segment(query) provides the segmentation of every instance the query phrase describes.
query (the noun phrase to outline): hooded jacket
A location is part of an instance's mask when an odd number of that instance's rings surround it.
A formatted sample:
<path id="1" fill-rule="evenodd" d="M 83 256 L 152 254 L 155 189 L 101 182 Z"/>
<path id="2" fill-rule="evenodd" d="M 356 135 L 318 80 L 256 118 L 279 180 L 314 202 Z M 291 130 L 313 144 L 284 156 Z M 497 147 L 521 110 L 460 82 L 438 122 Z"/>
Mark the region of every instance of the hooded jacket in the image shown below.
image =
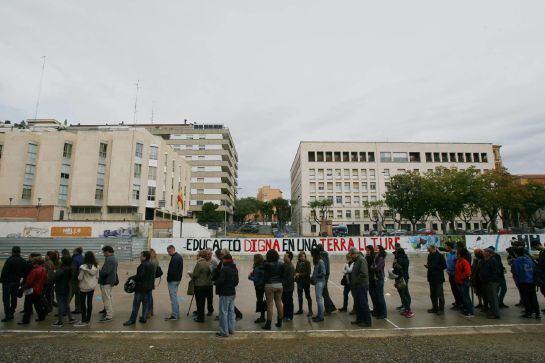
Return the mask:
<path id="1" fill-rule="evenodd" d="M 83 263 L 80 267 L 80 271 L 78 276 L 79 284 L 79 288 L 81 292 L 89 292 L 94 290 L 98 284 L 98 279 L 99 271 L 97 267 L 93 265 L 89 266 Z"/>
<path id="2" fill-rule="evenodd" d="M 239 281 L 238 271 L 236 265 L 232 260 L 224 260 L 218 276 L 214 283 L 216 286 L 218 295 L 223 296 L 232 296 L 236 295 L 236 286 L 238 285 Z"/>
<path id="3" fill-rule="evenodd" d="M 471 267 L 468 261 L 464 258 L 460 258 L 456 260 L 455 269 L 455 283 L 459 285 L 461 285 L 465 282 L 470 280 L 471 274 Z"/>
<path id="4" fill-rule="evenodd" d="M 534 284 L 534 278 L 535 264 L 530 257 L 526 256 L 521 256 L 516 258 L 513 262 L 511 267 L 514 278 L 517 283 L 530 284 Z"/>
<path id="5" fill-rule="evenodd" d="M 35 295 L 40 295 L 43 291 L 44 286 L 47 280 L 47 274 L 46 269 L 42 266 L 35 266 L 28 274 L 25 280 L 24 287 L 25 289 L 32 288 Z"/>

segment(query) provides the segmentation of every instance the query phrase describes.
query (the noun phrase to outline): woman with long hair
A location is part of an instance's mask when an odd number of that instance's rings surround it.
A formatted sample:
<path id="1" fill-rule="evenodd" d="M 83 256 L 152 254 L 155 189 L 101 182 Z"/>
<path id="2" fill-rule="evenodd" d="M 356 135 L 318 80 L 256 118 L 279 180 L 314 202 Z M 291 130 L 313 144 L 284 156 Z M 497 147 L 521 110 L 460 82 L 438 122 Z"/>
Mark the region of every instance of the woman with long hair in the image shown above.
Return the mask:
<path id="1" fill-rule="evenodd" d="M 343 276 L 341 280 L 341 284 L 343 287 L 343 306 L 339 310 L 339 312 L 346 312 L 348 309 L 348 303 L 350 292 L 350 276 L 352 272 L 353 260 L 349 252 L 346 256 L 346 262 L 343 268 Z"/>
<path id="2" fill-rule="evenodd" d="M 279 261 L 279 255 L 277 251 L 271 248 L 266 254 L 266 261 L 264 265 L 265 279 L 265 293 L 267 305 L 267 319 L 263 329 L 270 330 L 272 321 L 273 311 L 273 307 L 275 304 L 277 311 L 277 320 L 276 327 L 280 328 L 282 327 L 283 313 L 283 307 L 282 300 L 284 267 L 282 262 Z"/>
<path id="3" fill-rule="evenodd" d="M 463 248 L 457 248 L 457 256 L 455 268 L 455 281 L 458 288 L 462 297 L 463 307 L 462 311 L 465 317 L 474 317 L 474 312 L 473 314 L 474 309 L 473 304 L 470 297 L 470 284 L 471 268 L 469 260 L 471 256 L 465 247 Z"/>
<path id="4" fill-rule="evenodd" d="M 296 266 L 296 270 L 295 279 L 297 286 L 299 309 L 295 314 L 296 315 L 303 314 L 303 293 L 304 293 L 308 306 L 308 311 L 307 316 L 311 318 L 313 314 L 312 307 L 312 300 L 310 292 L 310 280 L 312 267 L 310 261 L 307 260 L 306 252 L 301 251 L 298 256 L 298 260 Z"/>
<path id="5" fill-rule="evenodd" d="M 54 300 L 55 284 L 55 271 L 59 268 L 60 264 L 59 259 L 59 255 L 57 251 L 47 251 L 44 266 L 46 270 L 47 274 L 47 281 L 44 287 L 44 293 L 46 312 L 51 312 L 53 308 L 56 304 Z"/>
<path id="6" fill-rule="evenodd" d="M 264 300 L 265 290 L 265 277 L 264 264 L 265 260 L 262 254 L 255 254 L 253 258 L 253 268 L 251 272 L 248 277 L 254 284 L 255 291 L 256 297 L 256 306 L 255 311 L 260 313 L 260 317 L 254 321 L 256 324 L 265 322 L 265 313 L 267 309 L 267 306 Z"/>
<path id="7" fill-rule="evenodd" d="M 63 327 L 64 314 L 67 316 L 70 323 L 74 323 L 77 321 L 72 317 L 68 301 L 70 289 L 70 282 L 72 278 L 72 260 L 70 256 L 62 256 L 60 267 L 56 270 L 54 279 L 55 285 L 54 289 L 56 294 L 57 302 L 58 318 L 57 322 L 52 325 L 54 327 Z"/>
<path id="8" fill-rule="evenodd" d="M 194 295 L 197 307 L 197 314 L 193 321 L 203 323 L 204 321 L 206 298 L 208 296 L 208 292 L 211 287 L 210 285 L 211 281 L 211 274 L 209 261 L 207 260 L 208 252 L 207 250 L 202 250 L 198 252 L 197 261 L 192 273 L 188 273 L 194 284 Z"/>
<path id="9" fill-rule="evenodd" d="M 387 319 L 387 310 L 384 292 L 385 273 L 384 273 L 386 253 L 387 253 L 382 245 L 377 245 L 375 252 L 374 265 L 373 263 L 376 280 L 376 292 L 375 290 L 377 307 L 374 306 L 374 311 L 376 319 Z"/>
<path id="10" fill-rule="evenodd" d="M 150 251 L 150 262 L 153 266 L 154 276 L 157 276 L 157 271 L 159 264 L 159 263 L 156 252 L 153 248 L 150 248 L 149 253 Z M 153 291 L 155 288 L 155 281 L 154 283 L 153 289 L 149 294 L 149 306 L 147 318 L 148 319 L 155 314 L 153 310 L 154 306 L 153 295 Z"/>
<path id="11" fill-rule="evenodd" d="M 82 265 L 80 267 L 80 271 L 78 277 L 79 283 L 79 287 L 81 294 L 81 306 L 82 320 L 74 325 L 76 327 L 82 327 L 90 325 L 90 320 L 92 313 L 92 304 L 95 287 L 98 285 L 98 265 L 94 253 L 91 251 L 87 251 L 84 256 Z"/>
<path id="12" fill-rule="evenodd" d="M 484 259 L 484 255 L 482 249 L 474 249 L 474 253 L 475 257 L 472 264 L 471 269 L 471 274 L 470 279 L 471 287 L 473 291 L 477 297 L 478 301 L 478 305 L 474 307 L 484 311 L 487 309 L 487 303 L 484 297 L 483 285 L 481 280 L 479 276 L 480 267 L 481 263 Z"/>
<path id="13" fill-rule="evenodd" d="M 315 284 L 315 290 L 317 306 L 317 315 L 311 319 L 315 322 L 320 322 L 324 321 L 324 303 L 323 292 L 325 285 L 326 269 L 325 264 L 321 257 L 320 250 L 314 248 L 311 253 L 313 260 L 314 268 L 313 273 L 311 279 L 311 283 Z"/>

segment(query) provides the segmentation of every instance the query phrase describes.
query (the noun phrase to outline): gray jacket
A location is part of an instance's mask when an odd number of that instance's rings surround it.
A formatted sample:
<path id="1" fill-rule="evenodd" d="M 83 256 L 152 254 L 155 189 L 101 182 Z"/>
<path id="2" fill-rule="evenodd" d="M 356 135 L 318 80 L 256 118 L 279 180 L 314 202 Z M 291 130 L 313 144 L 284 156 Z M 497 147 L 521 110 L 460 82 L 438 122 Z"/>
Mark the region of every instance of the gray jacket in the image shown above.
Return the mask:
<path id="1" fill-rule="evenodd" d="M 110 285 L 114 286 L 116 282 L 117 278 L 117 274 L 118 262 L 115 256 L 113 255 L 105 258 L 104 264 L 102 266 L 99 273 L 99 285 Z"/>

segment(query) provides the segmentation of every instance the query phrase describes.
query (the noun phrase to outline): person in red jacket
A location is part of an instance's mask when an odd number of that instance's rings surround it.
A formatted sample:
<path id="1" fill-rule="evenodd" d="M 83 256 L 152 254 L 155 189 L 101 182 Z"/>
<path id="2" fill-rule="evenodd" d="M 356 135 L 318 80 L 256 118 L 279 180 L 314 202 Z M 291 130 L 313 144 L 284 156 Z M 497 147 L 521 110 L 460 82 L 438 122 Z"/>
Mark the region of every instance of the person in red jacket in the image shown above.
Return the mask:
<path id="1" fill-rule="evenodd" d="M 35 321 L 41 321 L 45 320 L 46 312 L 43 302 L 43 293 L 45 284 L 47 280 L 47 272 L 43 265 L 44 265 L 44 261 L 42 257 L 35 257 L 32 261 L 32 268 L 26 277 L 21 289 L 29 294 L 25 296 L 24 309 L 24 313 L 22 321 L 17 324 L 23 325 L 29 324 L 33 306 L 38 315 L 38 319 Z"/>
<path id="2" fill-rule="evenodd" d="M 457 256 L 455 268 L 455 282 L 459 290 L 462 297 L 463 307 L 463 313 L 465 317 L 473 317 L 474 315 L 473 304 L 470 297 L 470 288 L 471 266 L 469 262 L 470 258 L 470 254 L 466 248 L 461 248 L 457 250 Z"/>

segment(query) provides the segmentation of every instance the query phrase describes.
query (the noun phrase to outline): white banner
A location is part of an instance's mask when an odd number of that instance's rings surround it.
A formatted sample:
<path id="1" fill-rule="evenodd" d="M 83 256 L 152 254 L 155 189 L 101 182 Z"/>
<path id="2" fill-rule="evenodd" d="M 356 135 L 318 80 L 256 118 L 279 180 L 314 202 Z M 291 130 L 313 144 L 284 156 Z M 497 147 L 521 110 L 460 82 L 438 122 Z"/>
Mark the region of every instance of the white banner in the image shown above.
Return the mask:
<path id="1" fill-rule="evenodd" d="M 529 248 L 531 241 L 545 241 L 545 235 L 478 235 L 456 236 L 426 235 L 420 236 L 365 237 L 322 237 L 256 238 L 248 237 L 230 238 L 151 238 L 151 247 L 159 254 L 166 254 L 167 245 L 174 245 L 178 252 L 188 254 L 195 254 L 200 250 L 208 248 L 214 250 L 226 248 L 234 254 L 242 254 L 249 255 L 257 253 L 265 254 L 269 249 L 274 249 L 281 253 L 290 251 L 295 254 L 301 251 L 309 252 L 319 244 L 323 244 L 325 250 L 331 254 L 346 254 L 350 248 L 354 247 L 364 252 L 366 245 L 376 246 L 381 245 L 388 251 L 393 251 L 397 242 L 407 253 L 424 252 L 429 244 L 444 247 L 446 242 L 464 242 L 469 250 L 493 246 L 497 252 L 504 252 L 513 239 L 525 242 Z"/>

